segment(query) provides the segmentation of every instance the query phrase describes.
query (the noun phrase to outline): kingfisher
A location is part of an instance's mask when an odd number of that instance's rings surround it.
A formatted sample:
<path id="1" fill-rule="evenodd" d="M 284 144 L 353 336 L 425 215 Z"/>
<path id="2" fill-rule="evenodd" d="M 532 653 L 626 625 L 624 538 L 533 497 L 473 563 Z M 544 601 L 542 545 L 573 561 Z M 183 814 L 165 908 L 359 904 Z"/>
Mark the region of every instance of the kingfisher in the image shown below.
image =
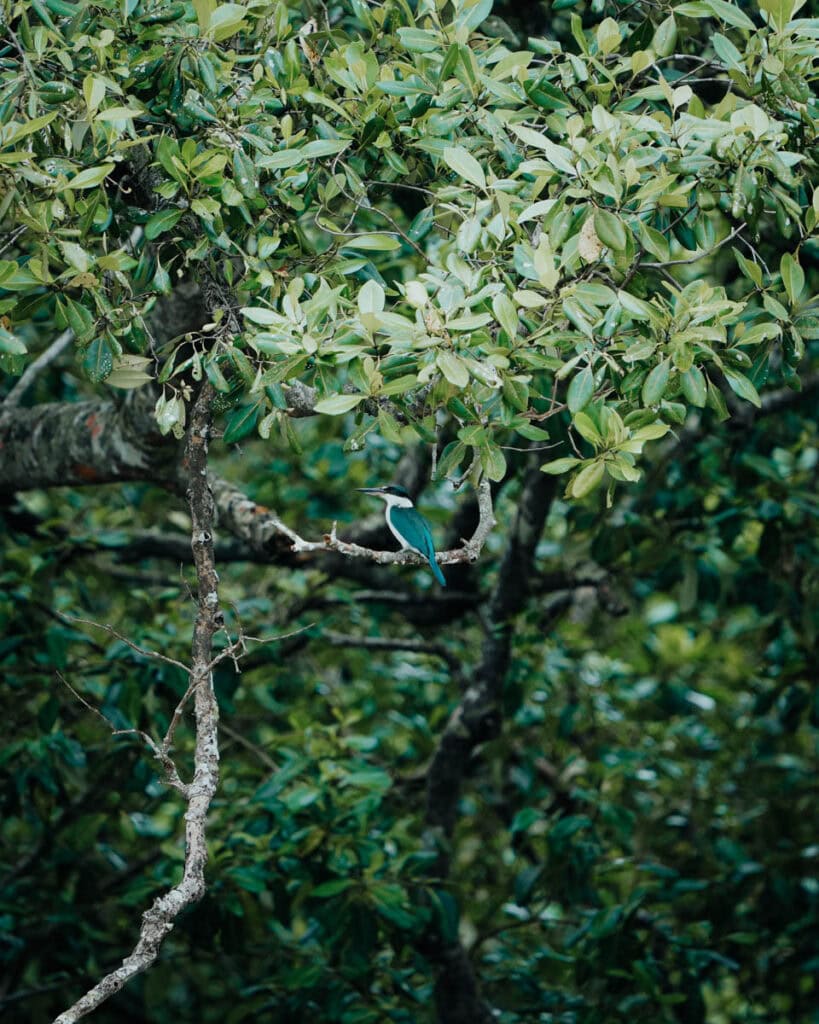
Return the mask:
<path id="1" fill-rule="evenodd" d="M 446 581 L 437 562 L 431 530 L 427 521 L 415 508 L 412 500 L 406 490 L 399 486 L 389 485 L 376 488 L 357 488 L 360 492 L 381 498 L 385 503 L 385 518 L 388 527 L 403 549 L 417 552 L 428 561 L 431 571 L 441 586 L 446 586 Z"/>

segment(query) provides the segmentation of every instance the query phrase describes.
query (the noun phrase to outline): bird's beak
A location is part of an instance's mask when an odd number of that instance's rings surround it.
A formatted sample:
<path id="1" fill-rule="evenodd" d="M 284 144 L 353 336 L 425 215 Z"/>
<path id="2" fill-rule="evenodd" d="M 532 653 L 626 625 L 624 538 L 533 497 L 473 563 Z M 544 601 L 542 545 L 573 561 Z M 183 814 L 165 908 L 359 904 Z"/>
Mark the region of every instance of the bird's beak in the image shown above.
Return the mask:
<path id="1" fill-rule="evenodd" d="M 382 488 L 356 488 L 357 491 L 363 493 L 368 494 L 372 494 L 377 495 L 382 493 Z"/>

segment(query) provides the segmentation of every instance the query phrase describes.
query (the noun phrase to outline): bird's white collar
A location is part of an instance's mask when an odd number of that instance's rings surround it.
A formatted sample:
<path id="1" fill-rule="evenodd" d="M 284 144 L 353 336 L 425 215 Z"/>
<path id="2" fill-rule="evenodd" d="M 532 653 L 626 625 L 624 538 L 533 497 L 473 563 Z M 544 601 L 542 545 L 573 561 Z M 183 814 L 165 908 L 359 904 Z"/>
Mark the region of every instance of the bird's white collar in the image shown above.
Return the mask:
<path id="1" fill-rule="evenodd" d="M 410 498 L 387 493 L 383 493 L 376 496 L 385 501 L 387 508 L 395 507 L 404 508 L 413 508 L 413 503 Z"/>

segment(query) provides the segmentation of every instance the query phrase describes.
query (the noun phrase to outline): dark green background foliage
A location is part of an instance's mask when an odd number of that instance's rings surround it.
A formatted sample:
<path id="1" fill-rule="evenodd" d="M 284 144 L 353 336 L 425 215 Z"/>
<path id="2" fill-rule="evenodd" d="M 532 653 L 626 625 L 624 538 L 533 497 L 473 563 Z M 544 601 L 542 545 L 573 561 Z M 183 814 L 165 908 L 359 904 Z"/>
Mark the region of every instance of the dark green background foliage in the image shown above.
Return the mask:
<path id="1" fill-rule="evenodd" d="M 492 480 L 498 524 L 476 566 L 448 566 L 445 593 L 420 569 L 255 552 L 220 529 L 216 553 L 229 631 L 282 639 L 218 667 L 223 779 L 209 818 L 208 894 L 178 921 L 154 966 L 96 1013 L 97 1021 L 420 1023 L 455 1019 L 433 992 L 446 949 L 465 948 L 484 997 L 502 1024 L 806 1024 L 819 1021 L 819 829 L 817 825 L 819 503 L 816 55 L 819 23 L 791 0 L 509 3 L 329 2 L 3 1 L 0 55 L 0 347 L 5 395 L 34 356 L 68 328 L 74 345 L 40 375 L 10 419 L 46 404 L 101 400 L 155 388 L 158 447 L 182 436 L 190 391 L 206 376 L 219 393 L 221 441 L 213 445 L 214 469 L 310 539 L 371 512 L 352 488 L 392 480 L 400 463 L 443 549 L 473 528 L 472 488 L 452 489 L 452 477 Z M 42 487 L 1 496 L 0 612 L 4 741 L 0 755 L 0 1008 L 6 1020 L 47 1021 L 132 950 L 143 910 L 181 874 L 183 808 L 134 734 L 117 735 L 60 682 L 57 673 L 116 727 L 163 734 L 186 675 L 67 615 L 111 623 L 134 643 L 185 662 L 194 610 L 184 501 L 158 470 L 116 474 L 94 464 L 67 481 L 47 477 L 65 436 L 42 446 Z M 450 839 L 432 829 L 424 788 L 442 732 L 495 637 L 511 643 L 495 692 L 497 726 L 467 747 L 457 821 Z M 533 498 L 545 528 L 522 577 L 502 572 L 518 510 Z M 176 758 L 185 776 L 193 744 L 189 721 L 178 731 Z M 291 416 L 293 383 L 311 388 L 311 415 Z M 392 546 L 376 521 L 370 546 Z"/>

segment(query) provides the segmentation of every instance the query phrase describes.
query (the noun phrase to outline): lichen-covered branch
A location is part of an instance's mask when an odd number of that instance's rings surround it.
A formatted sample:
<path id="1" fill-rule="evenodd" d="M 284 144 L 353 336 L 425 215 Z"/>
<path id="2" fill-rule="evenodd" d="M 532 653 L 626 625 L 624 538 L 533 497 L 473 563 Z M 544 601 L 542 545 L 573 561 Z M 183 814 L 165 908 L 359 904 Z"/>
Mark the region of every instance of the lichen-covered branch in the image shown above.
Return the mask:
<path id="1" fill-rule="evenodd" d="M 362 558 L 380 564 L 423 565 L 426 559 L 412 551 L 378 551 L 338 537 L 336 524 L 319 542 L 306 540 L 285 524 L 275 512 L 254 502 L 227 481 L 213 477 L 211 484 L 221 524 L 238 538 L 245 541 L 259 552 L 289 552 L 299 555 L 308 554 L 337 553 L 352 558 Z M 463 540 L 461 547 L 436 553 L 439 564 L 474 563 L 478 558 L 495 523 L 490 484 L 484 479 L 478 486 L 479 520 L 472 537 Z"/>
<path id="2" fill-rule="evenodd" d="M 218 595 L 212 538 L 214 508 L 207 477 L 207 455 L 211 424 L 212 389 L 206 384 L 200 392 L 191 412 L 185 459 L 188 477 L 188 498 L 192 523 L 192 545 L 198 585 L 197 612 L 193 633 L 190 675 L 195 714 L 195 746 L 193 779 L 186 787 L 187 807 L 185 815 L 186 843 L 183 877 L 177 885 L 156 900 L 143 915 L 139 939 L 133 951 L 118 968 L 106 975 L 79 1000 L 56 1018 L 55 1024 L 72 1024 L 91 1012 L 119 990 L 133 977 L 149 968 L 156 959 L 163 941 L 174 927 L 175 920 L 185 908 L 201 899 L 205 891 L 204 869 L 207 859 L 205 826 L 208 810 L 217 787 L 219 774 L 218 725 L 218 708 L 212 684 L 213 637 L 223 624 Z"/>
<path id="3" fill-rule="evenodd" d="M 151 388 L 129 391 L 122 401 L 94 401 L 38 405 L 31 408 L 21 408 L 15 405 L 0 407 L 0 491 L 7 492 L 54 486 L 77 486 L 156 478 L 169 468 L 176 457 L 175 446 L 160 435 L 153 413 L 156 396 Z"/>

